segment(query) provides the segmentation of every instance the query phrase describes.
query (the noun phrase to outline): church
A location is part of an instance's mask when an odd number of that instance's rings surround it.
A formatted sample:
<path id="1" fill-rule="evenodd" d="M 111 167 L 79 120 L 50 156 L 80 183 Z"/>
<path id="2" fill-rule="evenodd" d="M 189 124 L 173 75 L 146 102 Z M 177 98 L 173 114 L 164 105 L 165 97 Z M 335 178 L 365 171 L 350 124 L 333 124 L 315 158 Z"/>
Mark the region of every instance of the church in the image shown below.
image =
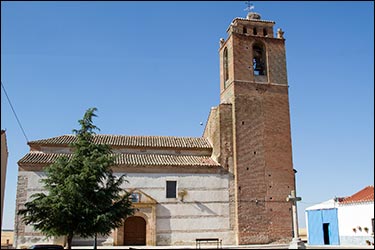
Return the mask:
<path id="1" fill-rule="evenodd" d="M 275 242 L 289 242 L 293 236 L 292 207 L 286 198 L 295 188 L 295 174 L 293 169 L 289 104 L 285 46 L 285 40 L 281 29 L 274 31 L 275 22 L 261 19 L 259 13 L 249 12 L 246 18 L 235 17 L 227 29 L 227 39 L 220 39 L 219 47 L 220 73 L 220 103 L 215 107 L 211 108 L 202 137 L 142 136 L 97 134 L 94 138 L 95 142 L 109 145 L 117 156 L 116 165 L 112 167 L 116 175 L 126 174 L 128 182 L 123 184 L 123 189 L 132 193 L 133 206 L 138 209 L 134 215 L 125 219 L 122 226 L 113 230 L 112 234 L 98 239 L 98 245 L 119 246 L 146 245 L 144 246 L 195 245 L 196 238 L 219 238 L 223 245 L 265 244 Z M 30 225 L 25 225 L 17 214 L 18 210 L 29 200 L 32 194 L 43 191 L 40 180 L 45 177 L 44 167 L 52 163 L 61 155 L 72 154 L 68 145 L 76 139 L 74 135 L 61 135 L 56 137 L 37 140 L 29 142 L 30 151 L 18 161 L 19 168 L 17 188 L 15 230 L 15 247 L 19 248 L 37 243 L 54 243 L 63 244 L 64 239 L 56 237 L 48 239 Z M 73 238 L 73 245 L 92 245 L 93 239 Z"/>

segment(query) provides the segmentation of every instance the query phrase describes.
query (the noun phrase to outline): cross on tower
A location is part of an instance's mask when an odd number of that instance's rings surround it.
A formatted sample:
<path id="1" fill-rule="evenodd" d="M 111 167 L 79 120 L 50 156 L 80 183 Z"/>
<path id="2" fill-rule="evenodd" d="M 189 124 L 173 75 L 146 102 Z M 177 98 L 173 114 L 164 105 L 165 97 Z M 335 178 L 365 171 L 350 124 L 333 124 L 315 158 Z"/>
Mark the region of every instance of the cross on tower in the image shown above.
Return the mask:
<path id="1" fill-rule="evenodd" d="M 286 201 L 293 202 L 295 205 L 297 201 L 301 201 L 303 199 L 300 197 L 296 197 L 295 190 L 293 190 L 292 189 L 291 194 L 288 195 L 287 199 L 288 200 Z"/>

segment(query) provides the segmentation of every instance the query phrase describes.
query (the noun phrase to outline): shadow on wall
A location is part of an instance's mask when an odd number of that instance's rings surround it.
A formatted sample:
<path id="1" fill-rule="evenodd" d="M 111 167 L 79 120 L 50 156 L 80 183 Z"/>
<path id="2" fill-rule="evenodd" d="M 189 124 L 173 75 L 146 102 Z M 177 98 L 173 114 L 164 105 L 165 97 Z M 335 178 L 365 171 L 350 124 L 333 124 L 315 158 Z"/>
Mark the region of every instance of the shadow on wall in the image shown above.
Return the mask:
<path id="1" fill-rule="evenodd" d="M 170 219 L 171 221 L 171 213 L 169 209 L 168 209 L 164 206 L 160 204 L 158 204 L 156 208 L 157 219 L 156 232 L 156 245 L 161 246 L 171 245 L 172 243 L 172 233 Z"/>
<path id="2" fill-rule="evenodd" d="M 212 215 L 217 215 L 217 213 L 216 213 L 211 209 L 205 205 L 203 204 L 202 203 L 202 202 L 195 201 L 195 206 L 202 212 L 206 212 Z"/>

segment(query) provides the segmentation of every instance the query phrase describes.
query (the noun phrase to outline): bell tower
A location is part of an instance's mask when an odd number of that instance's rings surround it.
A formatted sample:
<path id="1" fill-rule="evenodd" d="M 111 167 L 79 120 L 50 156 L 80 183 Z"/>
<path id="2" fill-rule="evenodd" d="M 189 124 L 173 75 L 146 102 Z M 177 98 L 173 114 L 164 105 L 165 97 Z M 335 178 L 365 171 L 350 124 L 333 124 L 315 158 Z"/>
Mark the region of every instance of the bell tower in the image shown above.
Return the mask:
<path id="1" fill-rule="evenodd" d="M 235 18 L 227 29 L 228 38 L 220 40 L 220 90 L 219 121 L 220 140 L 220 149 L 216 150 L 217 159 L 232 175 L 230 191 L 232 200 L 233 228 L 237 237 L 237 244 L 259 244 L 268 243 L 280 240 L 290 240 L 293 235 L 291 205 L 285 199 L 295 188 L 292 154 L 288 89 L 285 48 L 285 41 L 282 30 L 278 29 L 274 37 L 274 21 L 262 20 L 258 13 L 250 12 L 246 18 Z M 226 117 L 226 125 L 222 125 L 223 117 Z"/>

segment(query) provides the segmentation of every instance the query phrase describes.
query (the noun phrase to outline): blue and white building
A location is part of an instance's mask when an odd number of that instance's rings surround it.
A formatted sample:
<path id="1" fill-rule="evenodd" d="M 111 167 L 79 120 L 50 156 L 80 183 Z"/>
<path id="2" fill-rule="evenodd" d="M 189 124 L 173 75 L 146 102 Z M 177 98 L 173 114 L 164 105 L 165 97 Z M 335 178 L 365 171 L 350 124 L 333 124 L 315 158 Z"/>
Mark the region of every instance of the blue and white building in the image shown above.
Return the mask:
<path id="1" fill-rule="evenodd" d="M 310 207 L 306 209 L 307 231 L 308 245 L 345 245 L 349 246 L 362 245 L 374 245 L 374 186 L 368 186 L 351 196 L 344 198 L 335 198 Z"/>

